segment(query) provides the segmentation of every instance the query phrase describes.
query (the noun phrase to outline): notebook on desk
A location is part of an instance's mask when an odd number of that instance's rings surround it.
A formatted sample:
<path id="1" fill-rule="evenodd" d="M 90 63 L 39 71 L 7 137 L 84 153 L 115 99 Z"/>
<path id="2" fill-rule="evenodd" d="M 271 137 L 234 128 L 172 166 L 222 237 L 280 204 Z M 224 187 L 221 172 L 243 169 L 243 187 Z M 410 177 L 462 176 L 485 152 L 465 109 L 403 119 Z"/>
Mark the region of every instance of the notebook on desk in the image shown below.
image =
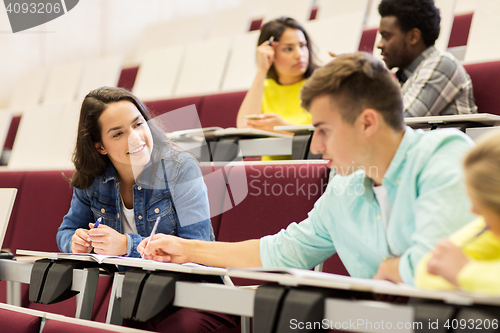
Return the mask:
<path id="1" fill-rule="evenodd" d="M 17 192 L 17 189 L 13 188 L 0 188 L 0 249 L 2 247 L 10 217 L 12 212 Z"/>

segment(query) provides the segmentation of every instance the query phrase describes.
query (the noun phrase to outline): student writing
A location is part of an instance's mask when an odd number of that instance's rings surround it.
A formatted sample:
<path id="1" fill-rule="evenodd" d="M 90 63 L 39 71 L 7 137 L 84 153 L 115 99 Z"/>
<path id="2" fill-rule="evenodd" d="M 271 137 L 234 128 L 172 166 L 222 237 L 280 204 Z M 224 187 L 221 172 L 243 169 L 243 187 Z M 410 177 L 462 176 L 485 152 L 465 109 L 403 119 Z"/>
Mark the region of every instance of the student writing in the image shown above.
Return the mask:
<path id="1" fill-rule="evenodd" d="M 471 140 L 458 130 L 447 129 L 427 132 L 406 127 L 403 120 L 403 103 L 399 86 L 385 66 L 365 52 L 339 56 L 323 67 L 317 69 L 304 85 L 301 94 L 303 106 L 310 111 L 315 129 L 311 144 L 312 153 L 320 153 L 338 173 L 329 183 L 326 192 L 315 204 L 307 219 L 299 223 L 292 223 L 279 233 L 258 239 L 232 243 L 193 241 L 167 235 L 156 234 L 146 250 L 144 239 L 137 249 L 149 258 L 179 263 L 189 261 L 220 267 L 283 267 L 312 268 L 337 252 L 351 276 L 382 279 L 413 284 L 414 270 L 420 258 L 442 238 L 454 232 L 473 217 L 468 208 L 470 204 L 464 189 L 460 159 L 472 144 Z"/>

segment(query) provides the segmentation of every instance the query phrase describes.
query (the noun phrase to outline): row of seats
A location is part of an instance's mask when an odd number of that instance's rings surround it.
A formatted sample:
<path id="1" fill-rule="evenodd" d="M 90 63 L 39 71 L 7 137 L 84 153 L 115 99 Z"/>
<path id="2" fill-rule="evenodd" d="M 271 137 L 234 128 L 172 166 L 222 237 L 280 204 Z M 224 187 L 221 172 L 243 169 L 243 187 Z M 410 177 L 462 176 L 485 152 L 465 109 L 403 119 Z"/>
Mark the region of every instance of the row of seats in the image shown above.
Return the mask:
<path id="1" fill-rule="evenodd" d="M 190 105 L 195 105 L 200 121 L 202 127 L 208 127 L 217 126 L 225 128 L 236 126 L 236 118 L 238 110 L 246 94 L 246 90 L 237 92 L 169 99 L 147 102 L 145 103 L 155 116 Z M 500 105 L 500 95 L 496 93 L 495 87 L 500 84 L 500 61 L 480 63 L 464 65 L 471 78 L 473 84 L 475 101 L 479 112 L 500 115 L 500 111 L 497 106 Z M 14 145 L 15 139 L 21 116 L 13 118 L 5 141 L 4 150 L 11 150 Z M 122 71 L 121 84 L 128 82 L 133 81 L 133 71 L 130 69 Z"/>
<path id="2" fill-rule="evenodd" d="M 220 167 L 205 164 L 201 166 L 207 186 L 212 215 L 212 223 L 216 239 L 222 241 L 240 241 L 275 233 L 294 221 L 298 222 L 304 219 L 324 190 L 328 182 L 329 170 L 323 162 L 293 162 L 267 163 L 259 162 L 242 164 L 238 162 Z M 3 247 L 10 249 L 14 254 L 17 249 L 58 252 L 55 235 L 59 226 L 70 205 L 72 190 L 62 174 L 69 178 L 73 173 L 72 169 L 62 171 L 8 171 L 0 172 L 0 188 L 18 188 L 18 193 L 8 227 Z M 75 298 L 47 306 L 28 302 L 28 286 L 23 285 L 21 295 L 23 307 L 73 316 L 77 310 Z M 105 321 L 112 281 L 111 276 L 102 276 L 99 281 L 92 319 L 101 322 Z M 325 271 L 343 274 L 348 274 L 337 255 L 325 262 Z M 6 284 L 4 280 L 0 284 L 0 302 L 6 302 Z M 250 281 L 237 280 L 235 284 L 254 284 Z M 284 209 L 275 210 L 276 206 Z"/>
<path id="3" fill-rule="evenodd" d="M 124 85 L 144 100 L 151 100 L 224 91 L 246 90 L 250 87 L 255 69 L 254 52 L 258 31 L 250 33 L 238 35 L 231 45 L 230 39 L 224 40 L 220 39 L 200 42 L 192 45 L 172 46 L 166 49 L 158 42 L 154 49 L 142 48 L 147 57 L 138 62 L 142 66 L 135 86 Z M 101 85 L 116 85 L 124 57 L 116 54 L 97 59 L 78 60 L 54 65 L 50 72 L 43 68 L 27 73 L 19 79 L 10 99 L 9 108 L 15 113 L 22 112 L 39 104 L 52 104 L 81 99 L 89 90 Z M 332 51 L 336 53 L 352 52 L 357 49 L 373 53 L 377 32 L 376 28 L 367 28 L 363 31 L 363 15 L 360 11 L 356 17 L 349 16 L 324 19 L 323 21 L 314 20 L 307 22 L 307 29 L 316 45 L 316 50 L 323 62 L 328 61 L 329 57 L 326 51 Z M 443 38 L 449 46 L 466 45 L 472 18 L 472 14 L 456 16 L 450 33 L 443 32 Z M 335 34 L 339 31 L 349 31 L 351 35 L 347 37 Z M 195 58 L 199 55 L 198 48 L 205 49 L 201 58 Z M 332 31 L 327 35 L 324 31 Z M 213 45 L 208 42 L 218 42 Z M 163 30 L 161 36 L 165 36 Z"/>

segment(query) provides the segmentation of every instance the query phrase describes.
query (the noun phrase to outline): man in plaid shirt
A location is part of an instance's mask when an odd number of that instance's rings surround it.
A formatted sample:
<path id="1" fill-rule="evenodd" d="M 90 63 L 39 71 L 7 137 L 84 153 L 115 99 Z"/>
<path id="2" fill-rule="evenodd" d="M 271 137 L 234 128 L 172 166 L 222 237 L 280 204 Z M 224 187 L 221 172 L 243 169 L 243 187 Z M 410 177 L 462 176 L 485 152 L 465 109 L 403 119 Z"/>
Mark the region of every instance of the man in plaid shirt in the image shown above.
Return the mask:
<path id="1" fill-rule="evenodd" d="M 398 68 L 396 75 L 402 86 L 404 106 L 404 117 L 410 117 L 465 114 L 476 113 L 477 109 L 474 100 L 471 80 L 464 68 L 454 56 L 447 52 L 441 52 L 436 49 L 434 44 L 439 35 L 440 29 L 440 14 L 433 0 L 382 0 L 378 8 L 381 18 L 379 30 L 382 38 L 377 46 L 381 51 L 384 61 L 389 69 Z"/>

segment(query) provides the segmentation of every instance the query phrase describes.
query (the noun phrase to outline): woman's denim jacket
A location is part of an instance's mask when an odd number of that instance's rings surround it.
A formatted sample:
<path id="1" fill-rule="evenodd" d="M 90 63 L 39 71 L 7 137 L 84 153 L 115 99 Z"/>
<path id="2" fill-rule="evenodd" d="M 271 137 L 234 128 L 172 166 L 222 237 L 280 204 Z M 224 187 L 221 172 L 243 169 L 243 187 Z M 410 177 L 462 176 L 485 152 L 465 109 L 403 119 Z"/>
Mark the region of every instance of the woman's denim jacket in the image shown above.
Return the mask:
<path id="1" fill-rule="evenodd" d="M 184 238 L 214 241 L 214 236 L 211 223 L 207 190 L 200 168 L 196 160 L 188 152 L 179 152 L 176 157 L 169 153 L 167 158 L 160 159 L 158 163 L 149 163 L 145 168 L 137 183 L 133 186 L 134 214 L 138 234 L 127 234 L 127 256 L 138 257 L 137 246 L 145 237 L 150 235 L 157 216 L 161 217 L 157 233 L 174 235 Z M 57 243 L 61 252 L 71 252 L 72 236 L 78 228 L 89 229 L 89 222 L 95 222 L 99 217 L 103 218 L 102 223 L 122 233 L 121 216 L 121 201 L 119 193 L 120 185 L 115 167 L 110 163 L 105 173 L 95 178 L 92 185 L 86 189 L 80 189 L 74 188 L 70 209 L 59 228 L 57 235 Z"/>

